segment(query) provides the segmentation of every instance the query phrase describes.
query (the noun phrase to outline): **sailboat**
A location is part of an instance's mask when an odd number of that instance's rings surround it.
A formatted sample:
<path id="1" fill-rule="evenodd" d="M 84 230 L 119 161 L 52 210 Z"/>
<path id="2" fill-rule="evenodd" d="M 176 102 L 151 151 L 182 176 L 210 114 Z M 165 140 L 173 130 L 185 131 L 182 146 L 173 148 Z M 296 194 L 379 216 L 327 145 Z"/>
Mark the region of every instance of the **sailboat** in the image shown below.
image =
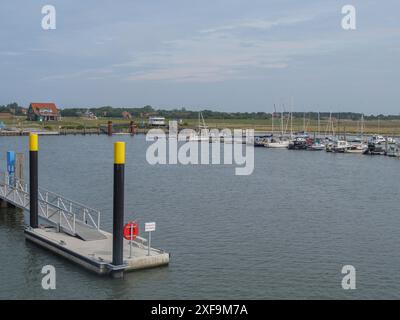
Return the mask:
<path id="1" fill-rule="evenodd" d="M 188 141 L 209 141 L 210 139 L 209 135 L 208 134 L 208 127 L 206 126 L 202 112 L 199 112 L 198 119 L 198 129 L 195 133 L 188 137 Z"/>
<path id="2" fill-rule="evenodd" d="M 274 125 L 273 127 L 274 121 L 274 112 L 272 116 L 272 127 L 273 133 L 272 131 L 272 136 L 269 141 L 268 140 L 265 144 L 265 147 L 270 148 L 280 148 L 278 149 L 288 148 L 289 144 L 289 140 L 288 139 L 284 137 L 283 111 L 281 113 L 281 133 L 280 137 L 276 138 L 274 136 Z M 275 110 L 275 105 L 274 108 Z"/>
<path id="3" fill-rule="evenodd" d="M 325 138 L 326 144 L 325 142 L 326 147 L 326 149 L 325 147 L 326 152 L 333 152 L 333 148 L 335 140 L 336 140 L 334 124 L 332 118 L 332 112 L 330 112 L 329 119 L 325 132 Z"/>
<path id="4" fill-rule="evenodd" d="M 325 144 L 322 143 L 320 139 L 321 138 L 316 138 L 314 133 L 314 139 L 313 143 L 309 146 L 308 145 L 307 150 L 312 151 L 321 151 L 325 149 Z M 318 111 L 318 132 L 317 136 L 321 135 L 320 134 L 320 114 Z"/>
<path id="5" fill-rule="evenodd" d="M 285 140 L 279 139 L 271 138 L 271 140 L 264 145 L 268 148 L 288 148 L 289 144 L 289 140 Z"/>
<path id="6" fill-rule="evenodd" d="M 335 140 L 332 148 L 332 152 L 341 153 L 345 153 L 350 147 L 351 146 L 349 142 L 347 141 L 346 136 L 346 130 L 344 126 L 344 133 L 342 138 L 338 137 L 339 138 Z M 338 126 L 339 128 L 339 123 Z M 340 114 L 339 115 L 340 117 Z"/>
<path id="7" fill-rule="evenodd" d="M 359 141 L 355 141 L 351 142 L 349 147 L 347 148 L 345 152 L 348 153 L 356 153 L 360 154 L 361 153 L 365 153 L 368 148 L 368 146 L 364 141 L 364 117 L 362 113 L 360 124 L 360 137 Z"/>

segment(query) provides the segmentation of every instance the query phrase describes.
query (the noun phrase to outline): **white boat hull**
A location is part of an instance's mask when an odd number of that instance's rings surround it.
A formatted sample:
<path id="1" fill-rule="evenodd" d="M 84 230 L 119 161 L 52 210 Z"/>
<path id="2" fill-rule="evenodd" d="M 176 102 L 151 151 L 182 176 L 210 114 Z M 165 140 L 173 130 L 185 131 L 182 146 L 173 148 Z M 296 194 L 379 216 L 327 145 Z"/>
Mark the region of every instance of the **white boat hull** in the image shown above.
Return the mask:
<path id="1" fill-rule="evenodd" d="M 188 141 L 192 142 L 209 141 L 210 139 L 210 138 L 206 136 L 199 136 L 201 137 L 195 136 L 191 136 L 193 137 L 189 137 Z"/>
<path id="2" fill-rule="evenodd" d="M 278 142 L 270 142 L 265 144 L 265 147 L 270 148 L 288 148 L 289 144 L 289 141 L 282 141 Z"/>

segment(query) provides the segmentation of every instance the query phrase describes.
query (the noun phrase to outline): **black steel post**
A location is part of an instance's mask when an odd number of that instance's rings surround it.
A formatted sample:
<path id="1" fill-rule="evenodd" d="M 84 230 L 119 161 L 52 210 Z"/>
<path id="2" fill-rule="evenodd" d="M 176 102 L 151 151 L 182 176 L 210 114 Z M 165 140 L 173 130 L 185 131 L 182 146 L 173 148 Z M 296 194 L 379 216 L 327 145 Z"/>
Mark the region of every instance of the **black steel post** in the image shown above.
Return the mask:
<path id="1" fill-rule="evenodd" d="M 113 265 L 118 266 L 123 264 L 123 238 L 124 216 L 124 180 L 125 158 L 125 142 L 116 142 L 114 146 L 114 170 L 113 203 Z"/>
<path id="2" fill-rule="evenodd" d="M 30 227 L 34 228 L 38 228 L 38 138 L 37 134 L 30 134 L 29 141 L 29 172 L 30 202 Z"/>

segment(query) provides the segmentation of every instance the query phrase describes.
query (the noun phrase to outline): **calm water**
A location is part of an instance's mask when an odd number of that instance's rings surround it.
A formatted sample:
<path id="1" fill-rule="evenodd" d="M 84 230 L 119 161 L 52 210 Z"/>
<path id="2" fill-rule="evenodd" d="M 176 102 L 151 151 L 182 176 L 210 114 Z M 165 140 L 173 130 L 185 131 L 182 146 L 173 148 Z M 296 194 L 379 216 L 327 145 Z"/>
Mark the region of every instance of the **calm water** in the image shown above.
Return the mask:
<path id="1" fill-rule="evenodd" d="M 98 277 L 24 240 L 23 232 L 23 213 L 9 209 L 0 209 L 0 299 L 24 298 L 153 299 L 201 299 L 224 298 L 228 299 L 315 298 L 400 298 L 400 221 L 399 198 L 400 160 L 384 157 L 281 150 L 255 149 L 255 170 L 251 176 L 235 176 L 233 166 L 149 166 L 145 158 L 146 143 L 144 137 L 66 136 L 60 137 L 40 137 L 40 185 L 101 210 L 103 229 L 112 230 L 112 141 L 127 140 L 126 193 L 126 220 L 135 218 L 140 222 L 157 221 L 157 230 L 153 235 L 153 245 L 172 253 L 169 267 L 128 273 L 123 280 Z M 27 151 L 27 137 L 0 137 L 0 167 L 5 168 L 5 154 L 6 150 Z M 345 292 L 341 287 L 341 267 L 346 264 L 353 264 L 357 270 L 357 290 Z M 41 289 L 41 267 L 47 264 L 55 265 L 57 272 L 57 289 L 51 292 Z"/>

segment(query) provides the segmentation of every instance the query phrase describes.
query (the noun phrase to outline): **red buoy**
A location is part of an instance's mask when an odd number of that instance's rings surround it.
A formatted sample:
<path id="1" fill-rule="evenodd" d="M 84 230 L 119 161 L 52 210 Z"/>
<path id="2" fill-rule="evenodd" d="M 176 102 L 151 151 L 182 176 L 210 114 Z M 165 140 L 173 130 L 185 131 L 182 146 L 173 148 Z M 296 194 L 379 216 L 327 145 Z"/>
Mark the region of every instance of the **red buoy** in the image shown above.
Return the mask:
<path id="1" fill-rule="evenodd" d="M 123 230 L 123 235 L 126 240 L 133 240 L 137 237 L 139 230 L 138 226 L 136 222 L 131 221 L 131 222 L 126 223 Z"/>

